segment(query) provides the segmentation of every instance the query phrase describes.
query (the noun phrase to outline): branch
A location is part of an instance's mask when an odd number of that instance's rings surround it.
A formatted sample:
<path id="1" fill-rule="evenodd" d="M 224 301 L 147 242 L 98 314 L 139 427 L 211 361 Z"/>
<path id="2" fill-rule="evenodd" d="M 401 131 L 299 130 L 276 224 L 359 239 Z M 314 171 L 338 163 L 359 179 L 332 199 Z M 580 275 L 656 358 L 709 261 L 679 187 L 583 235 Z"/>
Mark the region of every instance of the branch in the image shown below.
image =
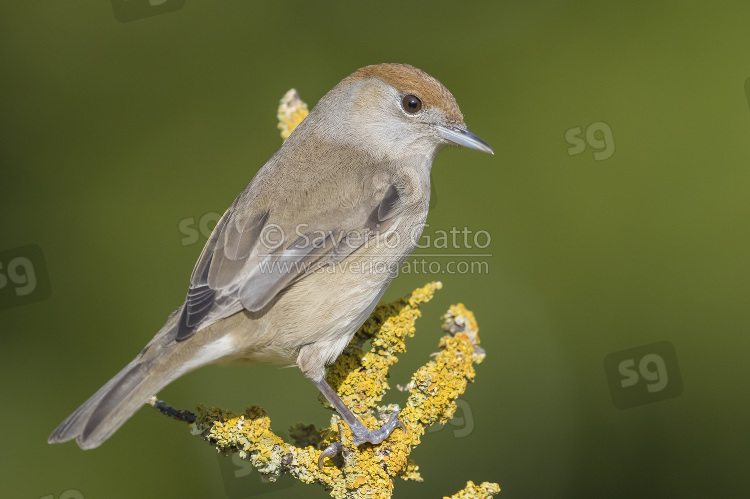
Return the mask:
<path id="1" fill-rule="evenodd" d="M 500 488 L 496 483 L 484 482 L 478 486 L 471 481 L 468 481 L 466 487 L 452 496 L 442 498 L 445 499 L 491 499 L 493 495 L 500 492 Z"/>
<path id="2" fill-rule="evenodd" d="M 191 425 L 193 434 L 200 436 L 223 454 L 237 452 L 272 482 L 285 473 L 309 484 L 316 483 L 329 490 L 333 498 L 391 497 L 394 487 L 393 478 L 422 481 L 417 465 L 409 459 L 410 453 L 421 441 L 426 429 L 433 424 L 447 422 L 457 409 L 456 401 L 476 375 L 472 364 L 482 362 L 484 351 L 479 352 L 476 322 L 471 312 L 459 304 L 451 307 L 445 317 L 445 334 L 439 341 L 440 352 L 417 371 L 404 389 L 410 391 L 406 406 L 400 414 L 408 432 L 396 431 L 380 445 L 365 444 L 357 448 L 353 446 L 349 427 L 334 414 L 331 426 L 318 432 L 314 426 L 298 425 L 289 431 L 296 444 L 284 442 L 271 428 L 271 421 L 263 409 L 254 406 L 239 414 L 221 409 L 199 406 L 196 422 Z M 378 428 L 396 407 L 377 405 L 389 387 L 387 381 L 389 367 L 397 361 L 397 354 L 405 351 L 405 339 L 415 334 L 414 322 L 422 315 L 418 307 L 431 299 L 442 284 L 434 282 L 393 303 L 379 305 L 353 338 L 339 358 L 327 369 L 327 380 L 369 429 Z M 469 481 L 465 489 L 452 497 L 459 498 L 488 498 L 499 491 L 498 485 L 485 483 L 478 487 Z M 322 449 L 336 440 L 343 444 L 343 464 L 339 467 L 327 459 L 322 469 L 317 466 Z M 378 411 L 380 418 L 373 416 L 373 409 Z M 368 352 L 362 349 L 369 342 Z"/>

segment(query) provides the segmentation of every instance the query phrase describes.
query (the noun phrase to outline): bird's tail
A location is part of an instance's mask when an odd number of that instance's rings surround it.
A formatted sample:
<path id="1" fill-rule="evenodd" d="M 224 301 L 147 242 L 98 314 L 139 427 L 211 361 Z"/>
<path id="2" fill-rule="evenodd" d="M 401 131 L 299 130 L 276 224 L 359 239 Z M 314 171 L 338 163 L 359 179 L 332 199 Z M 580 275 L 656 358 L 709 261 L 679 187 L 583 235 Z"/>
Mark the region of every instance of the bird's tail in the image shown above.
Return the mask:
<path id="1" fill-rule="evenodd" d="M 175 343 L 167 340 L 170 331 L 174 326 L 174 321 L 170 320 L 146 348 L 137 357 L 101 388 L 56 428 L 48 439 L 49 443 L 64 442 L 75 438 L 78 445 L 83 449 L 88 449 L 98 447 L 128 420 L 144 404 L 170 382 L 186 372 L 184 368 L 185 363 L 193 353 L 185 343 Z"/>

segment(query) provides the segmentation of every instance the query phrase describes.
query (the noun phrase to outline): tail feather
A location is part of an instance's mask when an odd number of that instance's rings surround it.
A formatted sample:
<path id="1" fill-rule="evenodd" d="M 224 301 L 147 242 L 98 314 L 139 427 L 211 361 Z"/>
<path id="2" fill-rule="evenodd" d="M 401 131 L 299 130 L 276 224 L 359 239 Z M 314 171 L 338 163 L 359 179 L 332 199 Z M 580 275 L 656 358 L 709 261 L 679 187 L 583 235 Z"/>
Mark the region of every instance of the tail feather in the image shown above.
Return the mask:
<path id="1" fill-rule="evenodd" d="M 48 439 L 48 443 L 59 443 L 74 439 L 83 450 L 98 447 L 128 420 L 153 396 L 178 376 L 184 373 L 182 357 L 190 358 L 194 352 L 195 345 L 187 345 L 188 341 L 176 345 L 170 336 L 176 321 L 171 318 L 166 325 L 140 354 L 102 387 L 57 427 Z"/>
<path id="2" fill-rule="evenodd" d="M 162 387 L 153 387 L 146 383 L 147 375 L 145 366 L 136 358 L 93 395 L 55 429 L 48 439 L 48 443 L 58 443 L 67 441 L 75 438 L 79 446 L 83 449 L 96 448 L 113 433 Z M 155 392 L 144 394 L 144 385 L 148 392 L 155 388 Z"/>
<path id="3" fill-rule="evenodd" d="M 141 363 L 137 363 L 128 370 L 109 391 L 105 393 L 94 409 L 89 415 L 82 431 L 77 438 L 78 445 L 82 448 L 90 448 L 97 447 L 113 434 L 120 427 L 152 396 L 162 388 L 161 386 L 154 386 L 153 377 L 149 377 L 147 366 Z"/>
<path id="4" fill-rule="evenodd" d="M 48 443 L 59 443 L 67 441 L 77 437 L 83 433 L 83 429 L 90 415 L 96 408 L 99 402 L 109 391 L 136 363 L 137 359 L 129 364 L 103 386 L 83 404 L 60 424 L 53 432 L 48 439 Z"/>

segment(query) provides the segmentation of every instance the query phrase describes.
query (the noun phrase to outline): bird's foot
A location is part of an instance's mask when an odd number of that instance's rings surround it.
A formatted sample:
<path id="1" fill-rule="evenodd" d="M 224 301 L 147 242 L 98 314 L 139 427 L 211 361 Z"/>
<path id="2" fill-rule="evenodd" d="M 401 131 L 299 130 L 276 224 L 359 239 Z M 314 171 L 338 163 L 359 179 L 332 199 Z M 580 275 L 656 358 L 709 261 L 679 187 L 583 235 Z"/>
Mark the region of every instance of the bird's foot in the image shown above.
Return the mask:
<path id="1" fill-rule="evenodd" d="M 363 426 L 352 428 L 353 442 L 356 447 L 366 442 L 369 442 L 373 444 L 378 444 L 387 439 L 394 430 L 399 426 L 406 433 L 406 428 L 403 422 L 398 418 L 399 412 L 394 412 L 390 417 L 388 421 L 378 429 L 374 430 L 368 430 Z"/>
<path id="2" fill-rule="evenodd" d="M 404 424 L 398 417 L 398 412 L 394 412 L 386 423 L 376 430 L 369 430 L 363 425 L 358 425 L 350 426 L 352 433 L 352 440 L 354 445 L 358 446 L 366 442 L 374 444 L 378 444 L 386 440 L 395 429 L 399 427 L 406 433 L 406 428 Z M 322 470 L 325 458 L 333 458 L 344 449 L 341 442 L 343 438 L 341 426 L 339 426 L 339 441 L 331 444 L 322 452 L 318 460 L 318 466 Z"/>

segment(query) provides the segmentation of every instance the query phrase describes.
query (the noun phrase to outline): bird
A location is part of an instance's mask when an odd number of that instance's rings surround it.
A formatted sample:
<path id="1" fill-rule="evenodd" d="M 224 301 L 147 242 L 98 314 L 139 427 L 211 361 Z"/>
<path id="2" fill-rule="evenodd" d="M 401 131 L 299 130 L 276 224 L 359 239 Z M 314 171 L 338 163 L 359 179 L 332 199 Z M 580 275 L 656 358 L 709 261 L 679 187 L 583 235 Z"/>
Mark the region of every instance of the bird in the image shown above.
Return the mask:
<path id="1" fill-rule="evenodd" d="M 140 353 L 59 425 L 48 438 L 49 444 L 74 440 L 82 450 L 99 447 L 161 389 L 184 374 L 212 363 L 268 363 L 299 367 L 327 399 L 351 429 L 354 445 L 383 442 L 397 427 L 405 428 L 395 412 L 380 428 L 368 431 L 325 380 L 325 368 L 340 355 L 359 327 L 363 324 L 418 242 L 428 215 L 431 167 L 436 154 L 446 146 L 462 146 L 494 155 L 492 148 L 468 129 L 454 96 L 437 79 L 409 64 L 387 63 L 364 66 L 342 80 L 321 99 L 230 205 L 211 233 L 193 269 L 184 302 Z"/>

